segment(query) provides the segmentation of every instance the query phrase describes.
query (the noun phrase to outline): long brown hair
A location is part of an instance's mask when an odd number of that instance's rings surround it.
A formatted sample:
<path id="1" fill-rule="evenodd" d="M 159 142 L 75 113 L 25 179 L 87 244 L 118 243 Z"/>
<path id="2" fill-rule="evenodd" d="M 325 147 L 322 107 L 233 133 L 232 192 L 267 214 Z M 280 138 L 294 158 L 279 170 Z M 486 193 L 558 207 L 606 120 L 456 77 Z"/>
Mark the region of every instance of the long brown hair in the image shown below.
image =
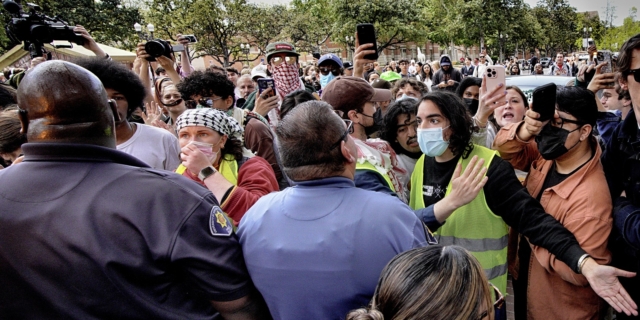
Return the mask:
<path id="1" fill-rule="evenodd" d="M 347 320 L 418 319 L 443 320 L 466 320 L 479 318 L 484 311 L 488 311 L 490 320 L 493 314 L 492 298 L 489 283 L 479 262 L 468 251 L 458 246 L 429 246 L 411 250 L 396 256 L 383 270 L 369 308 L 354 310 L 348 314 Z"/>

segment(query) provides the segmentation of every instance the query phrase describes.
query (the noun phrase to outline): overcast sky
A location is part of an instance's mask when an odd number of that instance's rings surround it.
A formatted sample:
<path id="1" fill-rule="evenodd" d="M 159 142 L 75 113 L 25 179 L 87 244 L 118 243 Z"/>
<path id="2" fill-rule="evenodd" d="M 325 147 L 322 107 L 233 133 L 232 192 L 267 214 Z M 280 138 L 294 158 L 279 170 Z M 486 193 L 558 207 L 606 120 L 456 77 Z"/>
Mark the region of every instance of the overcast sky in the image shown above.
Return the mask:
<path id="1" fill-rule="evenodd" d="M 606 4 L 607 0 L 567 0 L 572 6 L 576 7 L 578 12 L 591 11 L 599 11 L 601 20 L 604 19 Z M 640 10 L 640 1 L 636 0 L 609 0 L 616 9 L 615 14 L 617 17 L 614 21 L 614 25 L 622 25 L 623 20 L 629 15 L 629 10 L 634 6 Z M 249 2 L 256 3 L 281 4 L 286 4 L 290 2 L 289 0 L 249 0 Z M 537 4 L 538 0 L 523 0 L 532 7 L 533 7 Z M 636 15 L 636 19 L 640 18 Z"/>

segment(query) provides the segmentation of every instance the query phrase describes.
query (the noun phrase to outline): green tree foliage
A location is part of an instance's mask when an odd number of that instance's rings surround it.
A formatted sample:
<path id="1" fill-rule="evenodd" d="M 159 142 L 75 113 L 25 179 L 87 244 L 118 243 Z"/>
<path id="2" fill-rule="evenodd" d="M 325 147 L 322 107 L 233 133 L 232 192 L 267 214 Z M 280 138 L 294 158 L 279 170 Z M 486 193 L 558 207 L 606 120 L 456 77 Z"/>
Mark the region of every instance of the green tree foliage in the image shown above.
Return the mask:
<path id="1" fill-rule="evenodd" d="M 354 36 L 357 23 L 373 23 L 377 32 L 378 51 L 382 52 L 385 48 L 410 42 L 420 42 L 426 40 L 425 23 L 426 19 L 422 16 L 424 6 L 422 1 L 410 0 L 330 0 L 332 11 L 331 15 L 335 17 L 333 32 L 336 36 L 334 40 L 338 42 L 343 42 L 346 36 Z"/>
<path id="2" fill-rule="evenodd" d="M 260 50 L 261 54 L 265 54 L 265 51 L 268 44 L 277 41 L 287 40 L 284 29 L 288 26 L 292 16 L 292 12 L 287 7 L 282 5 L 266 6 L 261 6 L 249 4 L 246 9 L 243 32 L 245 38 L 247 42 L 255 46 Z"/>
<path id="3" fill-rule="evenodd" d="M 624 19 L 622 26 L 607 29 L 605 33 L 601 42 L 597 44 L 599 49 L 608 49 L 613 51 L 617 51 L 621 48 L 622 44 L 630 38 L 640 33 L 640 22 L 636 18 L 637 10 L 634 6 L 630 11 L 630 15 Z"/>
<path id="4" fill-rule="evenodd" d="M 167 39 L 174 39 L 176 34 L 194 34 L 198 39 L 195 48 L 196 54 L 191 58 L 208 55 L 224 66 L 228 66 L 236 62 L 243 61 L 245 56 L 241 53 L 240 45 L 248 40 L 243 38 L 246 22 L 250 20 L 247 14 L 257 11 L 249 11 L 249 7 L 245 0 L 188 0 L 175 1 L 171 0 L 151 0 L 148 4 L 149 9 L 147 17 L 156 27 L 157 36 Z"/>
<path id="5" fill-rule="evenodd" d="M 293 43 L 299 52 L 312 52 L 319 51 L 320 47 L 327 42 L 334 32 L 332 30 L 335 17 L 332 14 L 329 0 L 292 0 L 291 5 L 289 19 L 283 31 L 283 35 Z"/>
<path id="6" fill-rule="evenodd" d="M 58 16 L 73 25 L 78 24 L 84 26 L 97 42 L 121 48 L 130 50 L 134 48 L 137 37 L 133 29 L 133 24 L 141 19 L 139 11 L 137 7 L 123 4 L 121 0 L 103 0 L 99 1 L 89 0 L 36 0 L 31 1 L 42 8 L 41 13 L 51 16 Z M 4 52 L 17 44 L 17 43 L 10 42 L 3 28 L 0 32 L 0 44 Z M 10 14 L 5 10 L 1 10 L 2 21 L 5 24 L 10 21 Z M 26 7 L 24 11 L 29 11 Z"/>
<path id="7" fill-rule="evenodd" d="M 560 51 L 572 51 L 577 48 L 575 44 L 577 39 L 581 37 L 581 31 L 579 31 L 576 23 L 577 19 L 576 9 L 568 4 L 567 0 L 541 0 L 535 8 L 533 8 L 533 12 L 544 31 L 544 37 L 541 42 L 548 56 L 551 56 Z"/>

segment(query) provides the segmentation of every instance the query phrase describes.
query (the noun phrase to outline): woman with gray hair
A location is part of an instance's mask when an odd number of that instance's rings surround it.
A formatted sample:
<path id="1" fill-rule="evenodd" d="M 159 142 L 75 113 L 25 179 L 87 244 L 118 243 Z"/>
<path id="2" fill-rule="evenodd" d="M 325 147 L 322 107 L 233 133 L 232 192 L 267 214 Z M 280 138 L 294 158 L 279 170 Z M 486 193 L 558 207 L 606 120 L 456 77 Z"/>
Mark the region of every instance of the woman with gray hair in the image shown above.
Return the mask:
<path id="1" fill-rule="evenodd" d="M 259 198 L 271 192 L 280 190 L 273 170 L 267 161 L 260 157 L 254 156 L 243 147 L 243 129 L 235 119 L 216 109 L 203 108 L 186 110 L 176 121 L 176 128 L 181 149 L 181 157 L 182 163 L 176 171 L 208 188 L 214 195 L 220 204 L 222 209 L 237 225 L 244 214 Z"/>

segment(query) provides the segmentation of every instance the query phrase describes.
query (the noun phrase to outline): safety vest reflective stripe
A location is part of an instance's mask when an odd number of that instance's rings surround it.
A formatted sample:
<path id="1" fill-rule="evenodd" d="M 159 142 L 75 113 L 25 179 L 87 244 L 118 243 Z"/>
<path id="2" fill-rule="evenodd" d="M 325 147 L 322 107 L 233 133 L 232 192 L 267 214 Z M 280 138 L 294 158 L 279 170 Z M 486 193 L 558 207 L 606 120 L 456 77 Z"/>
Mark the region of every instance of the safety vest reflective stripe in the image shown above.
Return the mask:
<path id="1" fill-rule="evenodd" d="M 503 292 L 506 292 L 507 252 L 508 227 L 501 217 L 494 214 L 488 206 L 485 199 L 484 190 L 481 190 L 477 197 L 468 204 L 457 209 L 435 233 L 440 244 L 447 245 L 459 245 L 470 251 L 480 262 L 489 280 Z M 410 205 L 414 210 L 424 208 L 423 188 L 424 156 L 422 156 L 417 163 L 411 179 L 412 191 L 411 189 Z M 474 155 L 485 160 L 484 166 L 488 168 L 497 152 L 474 144 L 474 149 L 466 159 L 460 159 L 459 163 L 461 163 L 464 170 Z M 450 181 L 445 196 L 449 196 L 452 187 Z"/>
<path id="2" fill-rule="evenodd" d="M 486 275 L 488 279 L 494 279 L 506 274 L 508 269 L 508 263 L 504 263 L 504 264 L 496 266 L 492 268 L 488 269 L 484 269 L 485 275 Z"/>
<path id="3" fill-rule="evenodd" d="M 508 235 L 503 236 L 503 237 L 495 239 L 490 238 L 476 239 L 461 238 L 453 236 L 440 236 L 438 242 L 443 245 L 456 245 L 461 246 L 468 250 L 473 252 L 477 252 L 491 250 L 500 250 L 506 247 L 508 243 Z"/>
<path id="4" fill-rule="evenodd" d="M 377 168 L 370 163 L 366 161 L 364 163 L 356 162 L 356 170 L 369 170 L 379 174 L 384 178 L 387 183 L 388 186 L 392 192 L 396 192 L 392 182 L 391 181 L 389 176 L 385 173 L 383 173 L 376 169 Z"/>

